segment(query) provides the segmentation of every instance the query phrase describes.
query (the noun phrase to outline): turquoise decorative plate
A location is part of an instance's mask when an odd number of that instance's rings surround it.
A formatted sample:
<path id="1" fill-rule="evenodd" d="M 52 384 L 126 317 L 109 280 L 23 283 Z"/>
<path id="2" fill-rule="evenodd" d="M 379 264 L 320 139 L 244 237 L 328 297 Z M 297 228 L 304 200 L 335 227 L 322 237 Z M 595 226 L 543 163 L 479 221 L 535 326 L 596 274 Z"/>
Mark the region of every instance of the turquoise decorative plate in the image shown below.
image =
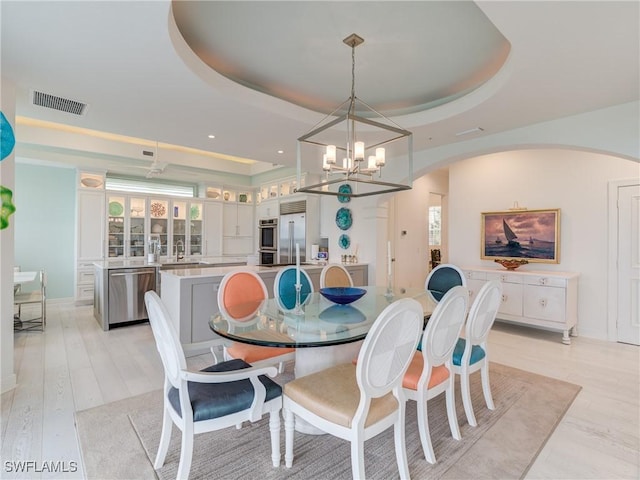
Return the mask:
<path id="1" fill-rule="evenodd" d="M 350 185 L 348 184 L 343 184 L 339 186 L 338 192 L 346 195 L 338 195 L 337 198 L 340 203 L 348 203 L 350 200 L 350 194 L 352 193 L 352 189 Z"/>
<path id="2" fill-rule="evenodd" d="M 350 237 L 345 234 L 341 234 L 339 238 L 338 243 L 341 248 L 345 250 L 349 248 L 350 244 Z"/>
<path id="3" fill-rule="evenodd" d="M 109 215 L 114 216 L 119 216 L 123 214 L 124 209 L 121 203 L 114 201 L 113 201 L 109 203 Z"/>
<path id="4" fill-rule="evenodd" d="M 197 220 L 200 214 L 200 210 L 198 206 L 194 205 L 192 205 L 190 211 L 190 216 L 192 220 Z"/>
<path id="5" fill-rule="evenodd" d="M 351 210 L 347 208 L 343 207 L 337 211 L 336 216 L 336 223 L 338 227 L 342 230 L 348 230 L 352 225 L 352 217 Z"/>

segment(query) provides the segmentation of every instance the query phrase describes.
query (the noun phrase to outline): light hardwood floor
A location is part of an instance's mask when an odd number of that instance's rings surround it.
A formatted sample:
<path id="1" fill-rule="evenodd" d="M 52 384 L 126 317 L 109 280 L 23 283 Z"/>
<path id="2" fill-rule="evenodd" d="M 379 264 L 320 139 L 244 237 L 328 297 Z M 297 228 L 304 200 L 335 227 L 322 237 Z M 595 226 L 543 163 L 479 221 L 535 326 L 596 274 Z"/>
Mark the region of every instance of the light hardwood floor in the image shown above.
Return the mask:
<path id="1" fill-rule="evenodd" d="M 1 478 L 84 478 L 74 423 L 74 412 L 162 388 L 162 368 L 148 323 L 102 332 L 92 315 L 92 308 L 53 304 L 48 309 L 47 332 L 16 332 L 15 337 L 15 365 L 19 386 L 2 396 L 2 421 Z M 579 384 L 583 389 L 539 455 L 526 478 L 571 479 L 640 479 L 640 348 L 633 346 L 578 337 L 570 347 L 560 343 L 560 334 L 497 323 L 490 336 L 490 359 L 506 365 Z M 61 462 L 57 466 L 68 471 L 55 473 L 31 471 L 23 476 L 10 471 L 18 460 L 35 461 L 42 471 L 43 462 Z M 194 368 L 202 367 L 210 358 L 197 357 L 189 361 Z M 78 465 L 77 471 L 71 473 L 73 462 Z"/>

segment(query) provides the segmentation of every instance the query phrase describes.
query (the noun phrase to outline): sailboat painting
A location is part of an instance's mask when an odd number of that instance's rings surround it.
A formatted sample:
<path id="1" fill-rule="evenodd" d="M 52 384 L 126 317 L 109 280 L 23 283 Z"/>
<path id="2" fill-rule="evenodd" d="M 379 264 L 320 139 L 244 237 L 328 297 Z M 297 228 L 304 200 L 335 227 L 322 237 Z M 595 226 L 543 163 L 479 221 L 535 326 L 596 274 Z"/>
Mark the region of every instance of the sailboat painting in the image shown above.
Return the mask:
<path id="1" fill-rule="evenodd" d="M 549 263 L 559 263 L 560 223 L 560 209 L 546 209 L 544 210 L 514 210 L 495 212 L 482 212 L 481 217 L 481 259 L 526 259 L 530 262 Z"/>

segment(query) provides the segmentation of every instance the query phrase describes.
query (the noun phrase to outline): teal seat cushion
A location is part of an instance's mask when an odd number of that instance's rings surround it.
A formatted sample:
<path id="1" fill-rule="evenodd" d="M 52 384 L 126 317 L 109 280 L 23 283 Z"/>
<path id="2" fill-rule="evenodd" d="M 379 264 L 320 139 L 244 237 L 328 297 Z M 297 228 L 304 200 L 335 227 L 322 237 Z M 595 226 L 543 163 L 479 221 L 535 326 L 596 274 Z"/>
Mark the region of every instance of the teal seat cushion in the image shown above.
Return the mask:
<path id="1" fill-rule="evenodd" d="M 434 272 L 428 282 L 427 288 L 431 293 L 437 302 L 441 301 L 442 297 L 452 288 L 463 284 L 463 280 L 457 270 L 447 267 L 443 267 Z"/>
<path id="2" fill-rule="evenodd" d="M 461 361 L 464 351 L 466 344 L 466 340 L 463 338 L 459 338 L 457 342 L 453 353 L 453 357 L 452 361 L 454 366 L 461 366 Z M 470 359 L 470 364 L 473 364 L 483 359 L 486 355 L 484 350 L 481 346 L 477 345 L 473 345 L 472 347 Z"/>
<path id="3" fill-rule="evenodd" d="M 249 379 L 230 382 L 209 384 L 193 382 L 188 382 L 189 393 L 195 422 L 226 416 L 250 408 L 253 401 L 254 390 Z M 250 368 L 250 364 L 240 359 L 235 359 L 204 368 L 201 372 L 224 372 Z M 282 395 L 282 388 L 267 376 L 261 375 L 259 379 L 266 389 L 266 402 Z M 171 388 L 168 395 L 169 400 L 174 410 L 182 416 L 180 407 L 179 392 L 177 388 Z"/>
<path id="4" fill-rule="evenodd" d="M 296 292 L 295 288 L 296 278 L 296 268 L 288 268 L 281 274 L 278 286 L 278 291 L 276 292 L 283 306 L 287 309 L 291 309 L 295 308 L 296 298 Z M 300 301 L 302 305 L 311 293 L 312 288 L 308 280 L 307 276 L 301 273 L 300 278 L 301 288 Z"/>

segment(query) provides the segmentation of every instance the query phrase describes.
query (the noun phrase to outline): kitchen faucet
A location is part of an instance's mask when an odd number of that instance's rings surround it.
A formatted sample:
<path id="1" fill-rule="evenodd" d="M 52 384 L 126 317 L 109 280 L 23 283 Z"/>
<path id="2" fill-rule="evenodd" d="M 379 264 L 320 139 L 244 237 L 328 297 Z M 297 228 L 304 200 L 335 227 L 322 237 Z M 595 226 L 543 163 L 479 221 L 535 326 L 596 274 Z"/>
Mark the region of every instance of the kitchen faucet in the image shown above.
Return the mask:
<path id="1" fill-rule="evenodd" d="M 180 261 L 180 260 L 184 259 L 184 245 L 183 241 L 179 238 L 174 246 L 176 257 L 176 261 Z"/>

